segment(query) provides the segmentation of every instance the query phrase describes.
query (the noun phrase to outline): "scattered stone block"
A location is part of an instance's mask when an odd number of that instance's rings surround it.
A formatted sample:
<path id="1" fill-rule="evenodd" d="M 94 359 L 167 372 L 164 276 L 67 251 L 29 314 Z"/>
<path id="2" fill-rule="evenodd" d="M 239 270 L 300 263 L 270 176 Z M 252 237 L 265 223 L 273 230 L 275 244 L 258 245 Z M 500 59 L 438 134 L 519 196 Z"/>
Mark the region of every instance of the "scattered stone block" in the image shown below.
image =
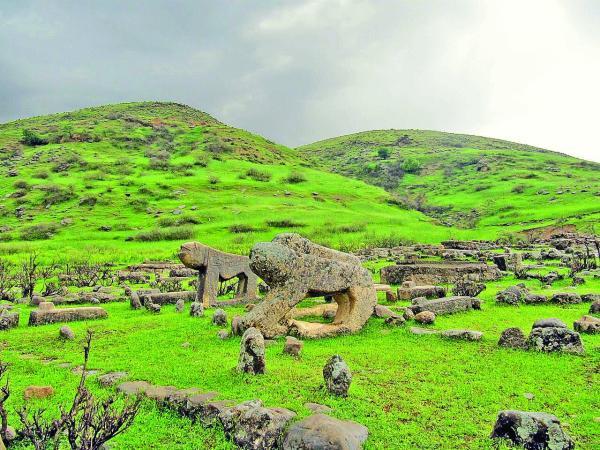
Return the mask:
<path id="1" fill-rule="evenodd" d="M 301 340 L 291 336 L 287 336 L 286 339 L 283 351 L 284 354 L 287 354 L 295 357 L 299 357 L 303 348 L 304 344 Z"/>
<path id="2" fill-rule="evenodd" d="M 222 309 L 216 309 L 213 314 L 212 321 L 213 325 L 219 326 L 224 327 L 222 326 L 227 326 L 227 316 L 224 310 Z"/>
<path id="3" fill-rule="evenodd" d="M 561 305 L 574 304 L 578 304 L 582 302 L 581 298 L 578 294 L 574 293 L 557 293 L 552 296 L 551 301 L 552 303 L 556 303 Z"/>
<path id="4" fill-rule="evenodd" d="M 240 354 L 237 369 L 238 371 L 253 374 L 263 374 L 265 371 L 265 344 L 263 336 L 258 329 L 252 327 L 247 329 L 242 338 L 241 343 Z"/>
<path id="5" fill-rule="evenodd" d="M 387 307 L 382 305 L 376 304 L 373 311 L 373 316 L 379 318 L 386 318 L 396 316 L 398 315 L 393 311 Z"/>
<path id="6" fill-rule="evenodd" d="M 73 340 L 75 337 L 75 335 L 71 328 L 67 326 L 62 326 L 59 331 L 59 337 L 66 340 Z"/>
<path id="7" fill-rule="evenodd" d="M 185 303 L 183 299 L 180 299 L 176 302 L 175 307 L 175 311 L 179 313 L 183 311 L 185 307 Z"/>
<path id="8" fill-rule="evenodd" d="M 328 406 L 316 403 L 309 402 L 304 404 L 304 407 L 308 409 L 314 414 L 323 414 L 333 411 L 331 410 L 333 409 Z"/>
<path id="9" fill-rule="evenodd" d="M 36 386 L 32 385 L 25 388 L 23 396 L 25 400 L 36 399 L 44 399 L 54 395 L 55 391 L 52 386 Z"/>
<path id="10" fill-rule="evenodd" d="M 346 362 L 338 355 L 334 355 L 327 362 L 323 369 L 323 376 L 327 390 L 332 394 L 337 396 L 346 397 L 352 380 L 352 374 Z"/>
<path id="11" fill-rule="evenodd" d="M 527 343 L 529 348 L 534 350 L 546 352 L 562 352 L 578 354 L 583 354 L 584 350 L 580 335 L 577 332 L 567 329 L 562 322 L 557 319 L 544 319 L 536 322 L 528 338 Z M 553 323 L 559 326 L 552 326 Z"/>
<path id="12" fill-rule="evenodd" d="M 364 426 L 352 421 L 344 421 L 322 414 L 316 414 L 306 418 L 290 427 L 283 443 L 283 450 L 319 449 L 328 450 L 340 449 L 349 450 L 359 450 L 368 437 L 368 429 Z"/>
<path id="13" fill-rule="evenodd" d="M 592 316 L 585 315 L 580 319 L 574 322 L 573 326 L 575 331 L 582 333 L 595 334 L 600 332 L 600 319 Z"/>
<path id="14" fill-rule="evenodd" d="M 544 295 L 540 294 L 537 294 L 527 293 L 523 299 L 524 303 L 529 304 L 539 304 L 548 302 L 548 298 Z"/>
<path id="15" fill-rule="evenodd" d="M 382 283 L 395 284 L 400 284 L 405 281 L 411 280 L 419 284 L 428 285 L 434 285 L 452 283 L 465 278 L 473 279 L 475 281 L 490 281 L 500 279 L 501 273 L 496 266 L 491 266 L 484 263 L 475 263 L 455 261 L 443 261 L 411 262 L 410 261 L 382 268 L 380 272 Z"/>
<path id="16" fill-rule="evenodd" d="M 449 330 L 444 330 L 441 334 L 442 337 L 450 339 L 462 340 L 473 341 L 479 341 L 483 338 L 483 333 L 478 331 L 462 329 L 453 329 Z"/>
<path id="17" fill-rule="evenodd" d="M 98 377 L 98 382 L 101 386 L 106 387 L 111 386 L 115 384 L 122 379 L 127 377 L 129 373 L 120 371 L 122 372 L 110 372 L 102 375 Z"/>
<path id="18" fill-rule="evenodd" d="M 564 322 L 557 318 L 547 318 L 543 319 L 539 319 L 535 321 L 532 327 L 532 329 L 539 328 L 567 328 L 566 324 Z"/>
<path id="19" fill-rule="evenodd" d="M 418 313 L 417 313 L 414 318 L 418 323 L 425 324 L 433 324 L 435 321 L 436 316 L 433 312 L 429 311 L 422 311 Z"/>
<path id="20" fill-rule="evenodd" d="M 582 302 L 591 302 L 596 303 L 596 302 L 600 303 L 600 294 L 590 293 L 581 295 Z"/>
<path id="21" fill-rule="evenodd" d="M 502 333 L 498 342 L 498 345 L 502 347 L 518 349 L 527 349 L 527 338 L 521 329 L 514 327 L 512 328 L 505 329 Z"/>
<path id="22" fill-rule="evenodd" d="M 600 300 L 595 300 L 590 307 L 589 313 L 592 314 L 600 314 Z"/>
<path id="23" fill-rule="evenodd" d="M 103 319 L 108 317 L 108 314 L 106 310 L 100 307 L 78 307 L 74 308 L 65 308 L 46 310 L 39 310 L 39 309 L 31 311 L 29 318 L 29 326 L 35 326 L 61 322 L 68 322 L 82 320 L 90 320 Z"/>
<path id="24" fill-rule="evenodd" d="M 385 321 L 386 325 L 393 326 L 400 326 L 404 325 L 405 321 L 404 317 L 398 316 L 391 316 L 385 319 Z"/>
<path id="25" fill-rule="evenodd" d="M 204 316 L 204 307 L 202 303 L 196 301 L 191 304 L 190 311 L 190 315 L 193 317 L 200 317 Z"/>
<path id="26" fill-rule="evenodd" d="M 55 306 L 53 302 L 45 301 L 41 301 L 38 306 L 39 310 L 46 311 L 55 309 Z"/>
<path id="27" fill-rule="evenodd" d="M 421 297 L 430 298 L 438 298 L 446 296 L 446 290 L 443 286 L 423 285 L 424 286 L 399 287 L 397 291 L 397 295 L 398 299 L 403 300 L 411 300 L 415 298 Z"/>
<path id="28" fill-rule="evenodd" d="M 18 311 L 12 312 L 5 310 L 0 311 L 0 331 L 18 327 L 19 323 L 20 315 Z"/>
<path id="29" fill-rule="evenodd" d="M 548 413 L 507 410 L 499 413 L 490 438 L 508 439 L 513 445 L 521 446 L 528 450 L 541 450 L 545 449 L 560 450 L 571 450 L 575 448 L 575 444 L 567 433 L 562 429 L 561 424 L 557 417 Z"/>
<path id="30" fill-rule="evenodd" d="M 413 300 L 413 305 L 410 307 L 415 314 L 425 311 L 429 311 L 437 315 L 451 314 L 458 312 L 467 311 L 473 309 L 480 309 L 481 305 L 480 299 L 474 297 L 456 296 L 446 297 L 430 300 L 421 300 L 417 299 Z"/>
<path id="31" fill-rule="evenodd" d="M 225 340 L 232 336 L 231 335 L 230 331 L 225 329 L 223 329 L 218 331 L 217 335 L 219 339 L 224 340 Z"/>
<path id="32" fill-rule="evenodd" d="M 511 286 L 502 291 L 498 292 L 496 295 L 496 302 L 501 303 L 512 305 L 517 305 L 525 301 L 525 297 L 529 292 L 523 283 L 515 286 Z"/>

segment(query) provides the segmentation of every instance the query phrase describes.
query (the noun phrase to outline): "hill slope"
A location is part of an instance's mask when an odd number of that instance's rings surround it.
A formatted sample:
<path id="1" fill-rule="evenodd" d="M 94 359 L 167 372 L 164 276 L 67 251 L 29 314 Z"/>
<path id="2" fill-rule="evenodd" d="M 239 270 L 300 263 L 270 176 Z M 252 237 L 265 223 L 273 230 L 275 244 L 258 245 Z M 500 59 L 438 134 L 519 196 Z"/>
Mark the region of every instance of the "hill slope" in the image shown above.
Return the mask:
<path id="1" fill-rule="evenodd" d="M 418 211 L 408 211 L 388 203 L 389 195 L 382 189 L 338 175 L 302 167 L 295 151 L 247 132 L 224 125 L 207 114 L 182 105 L 167 103 L 128 103 L 22 120 L 0 126 L 0 254 L 17 256 L 36 248 L 49 258 L 88 257 L 137 261 L 142 259 L 172 257 L 181 241 L 196 239 L 226 250 L 245 252 L 257 241 L 270 239 L 278 232 L 295 230 L 325 244 L 349 249 L 364 245 L 394 244 L 406 239 L 437 241 L 448 238 L 453 230 L 436 225 Z"/>
<path id="2" fill-rule="evenodd" d="M 564 222 L 588 225 L 600 220 L 600 165 L 553 152 L 521 144 L 483 137 L 421 130 L 380 130 L 358 133 L 325 140 L 298 148 L 301 156 L 331 171 L 384 187 L 395 195 L 399 203 L 421 211 L 440 220 L 443 224 L 465 228 L 507 227 L 511 229 L 533 227 Z"/>

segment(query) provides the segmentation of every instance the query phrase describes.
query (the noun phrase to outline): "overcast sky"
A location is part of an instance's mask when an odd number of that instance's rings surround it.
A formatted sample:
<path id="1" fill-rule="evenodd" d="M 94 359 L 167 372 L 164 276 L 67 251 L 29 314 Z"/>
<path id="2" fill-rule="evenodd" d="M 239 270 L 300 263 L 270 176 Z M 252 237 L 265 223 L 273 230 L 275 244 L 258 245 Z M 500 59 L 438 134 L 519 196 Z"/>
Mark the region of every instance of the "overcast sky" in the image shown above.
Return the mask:
<path id="1" fill-rule="evenodd" d="M 145 100 L 173 100 L 196 107 L 229 124 L 244 128 L 291 146 L 358 131 L 387 128 L 421 128 L 483 135 L 508 139 L 552 149 L 600 162 L 600 0 L 458 0 L 446 1 L 406 0 L 208 1 L 44 0 L 0 0 L 0 122 L 31 116 L 117 102 Z"/>

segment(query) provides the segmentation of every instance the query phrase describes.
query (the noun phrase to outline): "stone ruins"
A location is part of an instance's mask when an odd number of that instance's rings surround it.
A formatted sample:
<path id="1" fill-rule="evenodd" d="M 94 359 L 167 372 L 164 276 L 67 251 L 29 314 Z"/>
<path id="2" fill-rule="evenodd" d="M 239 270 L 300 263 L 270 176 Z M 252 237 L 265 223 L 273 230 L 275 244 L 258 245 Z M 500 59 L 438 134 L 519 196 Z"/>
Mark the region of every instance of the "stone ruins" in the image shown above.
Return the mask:
<path id="1" fill-rule="evenodd" d="M 185 266 L 198 271 L 198 301 L 207 307 L 216 305 L 219 282 L 235 278 L 239 279 L 236 298 L 239 302 L 256 299 L 257 278 L 250 268 L 248 257 L 222 252 L 197 242 L 191 242 L 182 245 L 178 256 Z"/>
<path id="2" fill-rule="evenodd" d="M 272 242 L 255 244 L 251 251 L 250 266 L 270 287 L 263 301 L 239 320 L 238 327 L 240 332 L 254 326 L 267 338 L 285 335 L 289 333 L 304 337 L 315 338 L 355 332 L 361 329 L 371 315 L 377 302 L 377 296 L 370 273 L 363 267 L 357 257 L 315 244 L 297 234 L 285 234 L 277 235 Z M 331 295 L 338 306 L 333 323 L 312 323 L 291 319 L 291 311 L 299 302 L 308 297 L 315 297 Z"/>

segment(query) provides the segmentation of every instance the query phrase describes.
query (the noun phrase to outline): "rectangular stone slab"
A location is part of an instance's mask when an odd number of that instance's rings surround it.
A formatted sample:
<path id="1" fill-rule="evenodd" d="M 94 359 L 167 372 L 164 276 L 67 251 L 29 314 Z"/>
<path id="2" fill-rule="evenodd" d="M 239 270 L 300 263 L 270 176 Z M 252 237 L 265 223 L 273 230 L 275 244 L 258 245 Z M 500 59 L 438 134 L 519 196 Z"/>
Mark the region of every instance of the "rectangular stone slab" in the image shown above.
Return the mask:
<path id="1" fill-rule="evenodd" d="M 499 279 L 501 274 L 496 266 L 490 266 L 484 263 L 472 263 L 453 261 L 429 261 L 418 263 L 404 263 L 383 267 L 380 272 L 381 276 L 381 282 L 391 284 L 400 284 L 406 280 L 410 280 L 414 281 L 418 284 L 437 285 L 435 284 L 454 283 L 457 279 L 468 278 L 478 281 L 489 281 Z"/>
<path id="2" fill-rule="evenodd" d="M 159 293 L 145 294 L 140 294 L 140 299 L 143 300 L 143 297 L 149 297 L 152 303 L 160 305 L 174 304 L 181 299 L 185 301 L 195 301 L 197 295 L 196 291 L 180 291 L 176 292 Z"/>
<path id="3" fill-rule="evenodd" d="M 105 309 L 98 307 L 80 307 L 76 308 L 65 308 L 49 310 L 35 310 L 30 313 L 29 322 L 29 326 L 34 326 L 62 322 L 68 322 L 82 320 L 90 320 L 107 318 L 108 314 Z"/>
<path id="4" fill-rule="evenodd" d="M 467 310 L 480 308 L 480 300 L 474 297 L 462 296 L 453 296 L 451 297 L 445 297 L 437 299 L 419 301 L 410 307 L 415 314 L 424 311 L 430 311 L 437 315 L 450 314 Z"/>

